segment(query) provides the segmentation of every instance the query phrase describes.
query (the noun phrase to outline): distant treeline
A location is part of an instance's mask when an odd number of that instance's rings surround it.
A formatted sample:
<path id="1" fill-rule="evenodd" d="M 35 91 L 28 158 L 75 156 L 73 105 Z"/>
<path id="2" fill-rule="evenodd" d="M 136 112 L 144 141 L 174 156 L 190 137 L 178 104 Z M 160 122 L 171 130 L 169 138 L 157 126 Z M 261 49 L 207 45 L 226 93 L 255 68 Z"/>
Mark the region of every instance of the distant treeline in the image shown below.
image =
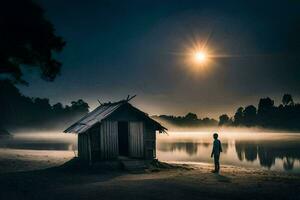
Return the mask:
<path id="1" fill-rule="evenodd" d="M 282 103 L 276 107 L 274 104 L 274 100 L 268 97 L 259 99 L 258 108 L 252 105 L 244 107 L 239 107 L 233 117 L 230 117 L 226 114 L 221 115 L 219 118 L 219 126 L 242 126 L 251 127 L 255 126 L 259 127 L 276 129 L 295 130 L 300 130 L 300 104 L 293 101 L 292 95 L 288 94 L 284 94 L 282 98 Z"/>
<path id="2" fill-rule="evenodd" d="M 72 101 L 70 107 L 69 105 L 63 106 L 60 102 L 50 106 L 49 99 L 45 98 L 33 98 L 25 96 L 20 93 L 19 89 L 12 84 L 8 81 L 0 81 L 0 128 L 11 129 L 20 129 L 24 128 L 37 129 L 48 129 L 65 128 L 77 119 L 88 113 L 89 109 L 89 105 L 81 99 L 76 101 Z"/>
<path id="3" fill-rule="evenodd" d="M 0 129 L 20 129 L 24 128 L 37 129 L 62 129 L 66 127 L 89 112 L 89 105 L 82 100 L 72 101 L 70 107 L 69 105 L 63 106 L 62 103 L 57 103 L 53 105 L 49 104 L 49 99 L 45 98 L 33 98 L 22 95 L 19 90 L 10 81 L 0 81 Z M 184 116 L 177 116 L 167 115 L 153 116 L 156 120 L 178 126 L 185 127 L 206 127 L 223 126 L 246 127 L 257 127 L 277 129 L 296 130 L 300 130 L 300 104 L 293 101 L 292 95 L 288 94 L 284 94 L 282 98 L 282 103 L 276 107 L 273 100 L 268 97 L 259 99 L 258 108 L 252 105 L 244 107 L 239 107 L 233 117 L 224 114 L 219 117 L 219 121 L 209 118 L 199 118 L 195 113 L 189 113 Z"/>
<path id="4" fill-rule="evenodd" d="M 219 121 L 214 119 L 206 118 L 201 119 L 197 117 L 197 115 L 193 113 L 189 113 L 184 116 L 176 116 L 168 115 L 152 116 L 157 120 L 169 123 L 173 125 L 184 127 L 202 127 L 217 126 L 244 127 L 256 127 L 274 129 L 291 130 L 300 131 L 300 104 L 293 101 L 292 95 L 288 94 L 284 94 L 282 98 L 282 103 L 276 107 L 274 104 L 274 100 L 268 97 L 259 99 L 258 108 L 252 105 L 249 105 L 245 107 L 239 107 L 236 112 L 234 116 L 231 117 L 226 114 L 222 114 L 219 118 Z"/>
<path id="5" fill-rule="evenodd" d="M 202 119 L 198 118 L 199 117 L 195 114 L 193 113 L 189 113 L 184 116 L 177 116 L 167 115 L 153 116 L 153 118 L 159 121 L 170 123 L 170 124 L 183 127 L 201 127 L 216 126 L 218 125 L 218 121 L 214 119 L 207 118 L 207 117 Z"/>

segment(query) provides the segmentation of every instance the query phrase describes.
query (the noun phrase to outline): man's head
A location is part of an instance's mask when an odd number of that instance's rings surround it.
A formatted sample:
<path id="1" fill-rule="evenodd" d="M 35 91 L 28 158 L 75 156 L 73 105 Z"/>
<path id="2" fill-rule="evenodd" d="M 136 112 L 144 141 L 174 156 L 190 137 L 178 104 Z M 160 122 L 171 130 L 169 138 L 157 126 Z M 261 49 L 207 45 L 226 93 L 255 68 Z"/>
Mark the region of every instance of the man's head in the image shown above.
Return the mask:
<path id="1" fill-rule="evenodd" d="M 218 138 L 218 134 L 216 133 L 214 133 L 213 136 L 214 139 L 217 139 Z"/>

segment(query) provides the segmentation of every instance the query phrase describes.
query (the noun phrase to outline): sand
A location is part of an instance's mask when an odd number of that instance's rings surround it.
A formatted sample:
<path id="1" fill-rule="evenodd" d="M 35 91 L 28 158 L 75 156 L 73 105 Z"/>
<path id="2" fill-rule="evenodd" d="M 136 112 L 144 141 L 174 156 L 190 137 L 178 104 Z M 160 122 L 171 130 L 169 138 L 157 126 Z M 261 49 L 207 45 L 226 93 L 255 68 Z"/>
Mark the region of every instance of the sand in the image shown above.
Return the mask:
<path id="1" fill-rule="evenodd" d="M 179 199 L 300 199 L 300 174 L 246 168 L 231 166 L 222 166 L 220 175 L 211 173 L 212 165 L 203 163 L 190 165 L 176 165 L 169 169 L 150 170 L 135 172 L 131 172 L 119 170 L 102 170 L 98 171 L 86 169 L 82 170 L 59 166 L 69 166 L 64 163 L 69 161 L 75 154 L 70 151 L 48 151 L 18 150 L 0 149 L 0 199 L 18 200 L 27 199 L 53 199 L 57 200 L 64 199 L 70 199 L 74 200 L 79 199 L 120 199 L 124 200 L 129 199 L 170 199 L 174 200 Z"/>

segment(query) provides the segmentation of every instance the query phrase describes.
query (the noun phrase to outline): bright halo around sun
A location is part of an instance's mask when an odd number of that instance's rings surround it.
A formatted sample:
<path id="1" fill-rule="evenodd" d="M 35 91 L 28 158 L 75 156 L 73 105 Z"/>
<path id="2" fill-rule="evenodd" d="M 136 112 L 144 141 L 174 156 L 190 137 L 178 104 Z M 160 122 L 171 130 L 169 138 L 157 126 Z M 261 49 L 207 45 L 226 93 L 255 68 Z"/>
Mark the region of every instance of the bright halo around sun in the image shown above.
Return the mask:
<path id="1" fill-rule="evenodd" d="M 217 60 L 218 58 L 227 57 L 227 55 L 221 55 L 215 54 L 219 51 L 213 47 L 212 43 L 209 43 L 209 36 L 200 38 L 202 37 L 192 36 L 194 37 L 189 37 L 181 42 L 182 47 L 177 48 L 182 50 L 175 52 L 171 52 L 176 55 L 180 67 L 184 70 L 194 75 L 198 78 L 200 76 L 207 77 L 207 75 L 214 71 L 215 67 L 218 65 Z"/>
<path id="2" fill-rule="evenodd" d="M 211 50 L 208 46 L 207 42 L 199 40 L 193 40 L 189 42 L 188 42 L 183 46 L 185 46 L 184 51 L 185 59 L 184 59 L 186 64 L 185 65 L 189 67 L 198 71 L 199 70 L 203 70 L 205 67 L 205 69 L 212 65 L 213 52 Z"/>
<path id="3" fill-rule="evenodd" d="M 201 76 L 206 76 L 213 70 L 214 66 L 214 60 L 215 56 L 214 55 L 214 50 L 213 52 L 210 46 L 209 48 L 206 42 L 197 41 L 199 42 L 195 42 L 188 44 L 188 42 L 185 46 L 184 60 L 183 58 L 184 63 L 183 67 L 194 75 L 198 77 Z"/>
<path id="4" fill-rule="evenodd" d="M 211 36 L 210 32 L 206 37 L 203 33 L 202 36 L 189 36 L 185 39 L 181 41 L 179 48 L 177 48 L 181 50 L 171 53 L 177 56 L 177 60 L 179 65 L 183 70 L 196 77 L 206 77 L 213 73 L 217 69 L 216 67 L 220 66 L 219 59 L 226 59 L 234 57 L 240 57 L 239 55 L 223 54 L 225 53 L 219 54 L 223 51 L 221 47 L 216 47 L 213 42 Z"/>
<path id="5" fill-rule="evenodd" d="M 194 58 L 196 62 L 200 63 L 204 63 L 207 57 L 206 53 L 201 51 L 198 51 L 194 53 Z"/>
<path id="6" fill-rule="evenodd" d="M 198 68 L 199 68 L 203 69 L 204 67 L 206 68 L 211 65 L 211 61 L 212 57 L 211 53 L 206 46 L 205 48 L 201 47 L 197 46 L 199 47 L 190 48 L 187 52 L 187 60 L 189 64 L 188 65 L 193 67 L 197 69 Z"/>

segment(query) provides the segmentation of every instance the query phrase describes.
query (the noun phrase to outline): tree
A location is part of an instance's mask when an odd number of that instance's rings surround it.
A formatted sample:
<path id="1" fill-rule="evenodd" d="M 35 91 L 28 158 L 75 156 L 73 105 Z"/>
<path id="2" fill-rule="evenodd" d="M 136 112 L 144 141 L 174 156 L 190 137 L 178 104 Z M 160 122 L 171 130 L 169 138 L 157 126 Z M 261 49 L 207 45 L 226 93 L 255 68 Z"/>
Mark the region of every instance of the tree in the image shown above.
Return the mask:
<path id="1" fill-rule="evenodd" d="M 274 116 L 276 114 L 275 112 L 274 101 L 268 97 L 266 98 L 261 98 L 258 105 L 258 109 L 257 113 L 258 117 L 258 121 L 259 125 L 266 126 L 273 126 L 275 122 L 274 119 L 275 119 Z"/>
<path id="2" fill-rule="evenodd" d="M 264 114 L 269 112 L 273 109 L 274 105 L 274 101 L 268 97 L 266 98 L 261 98 L 258 105 L 258 114 Z"/>
<path id="3" fill-rule="evenodd" d="M 243 121 L 243 107 L 239 107 L 236 112 L 234 116 L 234 125 L 242 125 Z"/>
<path id="4" fill-rule="evenodd" d="M 219 126 L 228 125 L 230 125 L 231 120 L 230 119 L 228 115 L 226 114 L 224 114 L 220 116 L 219 119 Z"/>
<path id="5" fill-rule="evenodd" d="M 88 103 L 87 103 L 81 99 L 80 99 L 76 101 L 72 101 L 71 104 L 71 110 L 76 113 L 88 113 L 89 109 L 89 107 Z"/>
<path id="6" fill-rule="evenodd" d="M 256 118 L 257 110 L 255 106 L 251 105 L 250 105 L 246 107 L 245 108 L 243 112 L 244 119 L 243 120 L 243 124 L 247 126 L 254 126 L 256 122 Z"/>
<path id="7" fill-rule="evenodd" d="M 33 128 L 45 128 L 50 129 L 63 127 L 67 123 L 77 120 L 88 113 L 88 104 L 82 100 L 74 101 L 71 106 L 66 106 L 64 107 L 61 103 L 57 103 L 51 106 L 48 98 L 32 98 L 22 95 L 17 87 L 9 81 L 5 80 L 0 81 L 0 103 L 1 107 L 0 128 L 12 129 L 19 128 L 24 128 L 28 127 Z"/>
<path id="8" fill-rule="evenodd" d="M 64 110 L 62 103 L 57 103 L 53 105 L 52 108 L 55 113 L 59 114 L 63 112 Z"/>
<path id="9" fill-rule="evenodd" d="M 55 59 L 53 54 L 62 50 L 65 45 L 65 43 L 63 39 L 55 34 L 55 30 L 51 22 L 46 19 L 44 15 L 44 10 L 36 3 L 31 0 L 8 0 L 1 2 L 0 11 L 0 74 L 1 76 L 11 80 L 15 83 L 27 83 L 22 79 L 23 73 L 23 67 L 30 68 L 28 67 L 39 69 L 42 79 L 52 82 L 60 71 L 61 63 Z"/>
<path id="10" fill-rule="evenodd" d="M 190 121 L 194 121 L 198 120 L 198 118 L 196 114 L 192 113 L 188 113 L 185 117 L 186 120 Z"/>
<path id="11" fill-rule="evenodd" d="M 282 98 L 282 102 L 284 106 L 291 105 L 295 104 L 294 103 L 293 100 L 292 95 L 288 94 L 284 94 Z"/>

